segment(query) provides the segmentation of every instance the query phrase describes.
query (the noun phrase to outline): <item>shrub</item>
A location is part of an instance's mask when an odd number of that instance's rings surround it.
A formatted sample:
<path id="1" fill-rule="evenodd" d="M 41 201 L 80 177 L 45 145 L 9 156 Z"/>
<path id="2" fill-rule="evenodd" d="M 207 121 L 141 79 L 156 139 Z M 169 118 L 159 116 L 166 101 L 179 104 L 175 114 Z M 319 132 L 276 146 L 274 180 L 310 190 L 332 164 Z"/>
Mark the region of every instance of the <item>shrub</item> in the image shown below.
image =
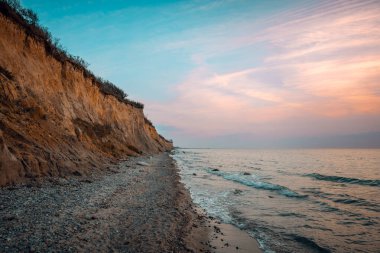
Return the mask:
<path id="1" fill-rule="evenodd" d="M 37 25 L 35 24 L 37 24 L 39 20 L 37 14 L 35 13 L 30 9 L 21 9 L 21 11 L 20 11 L 22 15 L 29 24 Z"/>
<path id="2" fill-rule="evenodd" d="M 144 104 L 143 104 L 139 102 L 127 99 L 125 99 L 124 102 L 133 106 L 136 108 L 142 109 L 144 108 Z"/>
<path id="3" fill-rule="evenodd" d="M 160 134 L 159 133 L 159 137 L 160 137 L 167 142 L 172 143 L 173 143 L 173 140 L 170 139 L 170 140 L 167 139 Z"/>
<path id="4" fill-rule="evenodd" d="M 144 116 L 144 122 L 149 125 L 152 126 L 153 126 L 153 124 L 149 119 Z"/>

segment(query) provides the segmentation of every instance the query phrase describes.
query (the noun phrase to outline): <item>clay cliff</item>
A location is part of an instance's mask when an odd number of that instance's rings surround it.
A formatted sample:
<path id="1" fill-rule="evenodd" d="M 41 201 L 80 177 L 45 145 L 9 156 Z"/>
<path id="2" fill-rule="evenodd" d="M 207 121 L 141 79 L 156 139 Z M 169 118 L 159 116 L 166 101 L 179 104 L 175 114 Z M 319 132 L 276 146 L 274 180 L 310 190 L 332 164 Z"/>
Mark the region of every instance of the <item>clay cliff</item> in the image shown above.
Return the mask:
<path id="1" fill-rule="evenodd" d="M 95 170 L 104 169 L 108 163 L 119 159 L 142 154 L 155 153 L 172 149 L 172 144 L 157 133 L 153 125 L 145 118 L 142 108 L 134 103 L 124 102 L 114 96 L 101 91 L 94 78 L 86 75 L 85 71 L 69 61 L 58 59 L 47 52 L 46 43 L 30 35 L 26 28 L 0 12 L 0 186 L 9 185 L 44 176 L 59 176 L 88 174 Z"/>

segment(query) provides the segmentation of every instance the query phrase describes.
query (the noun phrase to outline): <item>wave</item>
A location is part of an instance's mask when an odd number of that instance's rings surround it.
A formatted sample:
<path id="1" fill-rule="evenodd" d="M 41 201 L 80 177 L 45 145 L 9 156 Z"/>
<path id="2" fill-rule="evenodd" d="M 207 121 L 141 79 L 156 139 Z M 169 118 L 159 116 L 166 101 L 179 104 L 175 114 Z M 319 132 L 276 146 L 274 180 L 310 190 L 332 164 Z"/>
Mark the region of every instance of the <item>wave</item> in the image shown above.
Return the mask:
<path id="1" fill-rule="evenodd" d="M 293 212 L 282 212 L 278 214 L 279 216 L 286 217 L 290 216 L 292 217 L 303 218 L 307 218 L 307 216 L 306 215 Z"/>
<path id="2" fill-rule="evenodd" d="M 224 179 L 236 182 L 251 187 L 258 189 L 268 190 L 271 191 L 276 192 L 287 197 L 302 198 L 304 198 L 308 196 L 306 195 L 302 195 L 287 188 L 283 186 L 255 180 L 253 180 L 252 176 L 249 176 L 243 175 L 239 173 L 230 173 L 224 172 L 217 170 L 208 169 L 207 172 L 224 178 Z"/>
<path id="3" fill-rule="evenodd" d="M 380 212 L 380 206 L 378 203 L 369 201 L 365 199 L 356 197 L 348 194 L 334 194 L 320 191 L 312 188 L 308 188 L 308 189 L 303 192 L 305 192 L 312 196 L 322 199 L 326 199 L 330 201 L 332 201 L 336 203 L 348 205 L 359 206 L 375 212 Z"/>
<path id="4" fill-rule="evenodd" d="M 312 174 L 305 174 L 305 176 L 310 177 L 311 177 L 318 180 L 334 182 L 341 183 L 345 183 L 362 185 L 371 186 L 380 186 L 380 180 L 376 180 L 362 179 L 352 178 L 336 176 L 332 176 L 315 173 L 310 173 Z"/>
<path id="5" fill-rule="evenodd" d="M 310 238 L 305 237 L 303 236 L 297 235 L 293 235 L 293 239 L 298 242 L 301 243 L 306 246 L 311 248 L 312 249 L 318 251 L 316 252 L 326 253 L 330 253 L 331 251 L 329 249 L 322 247 L 315 242 L 315 241 Z"/>
<path id="6" fill-rule="evenodd" d="M 349 197 L 343 198 L 337 197 L 339 198 L 327 198 L 329 199 L 336 203 L 350 205 L 359 206 L 367 209 L 368 210 L 374 211 L 376 212 L 380 212 L 380 206 L 376 203 L 371 202 L 361 198 L 351 197 L 353 196 L 345 195 Z"/>

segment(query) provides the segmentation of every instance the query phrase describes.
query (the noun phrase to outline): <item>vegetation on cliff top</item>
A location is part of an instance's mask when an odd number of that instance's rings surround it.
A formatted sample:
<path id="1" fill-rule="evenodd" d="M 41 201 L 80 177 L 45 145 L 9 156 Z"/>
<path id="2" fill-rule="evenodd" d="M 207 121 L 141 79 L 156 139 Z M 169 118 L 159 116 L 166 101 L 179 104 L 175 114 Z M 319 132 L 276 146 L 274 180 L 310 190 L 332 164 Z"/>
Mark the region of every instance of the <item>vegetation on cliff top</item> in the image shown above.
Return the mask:
<path id="1" fill-rule="evenodd" d="M 63 64 L 70 63 L 77 69 L 83 72 L 84 77 L 92 79 L 94 85 L 96 85 L 103 94 L 113 96 L 121 102 L 132 105 L 137 108 L 143 109 L 144 105 L 141 103 L 127 99 L 127 94 L 111 82 L 95 75 L 93 72 L 88 69 L 89 64 L 79 56 L 75 56 L 68 53 L 60 43 L 59 39 L 54 38 L 47 28 L 39 24 L 39 20 L 37 14 L 30 9 L 23 8 L 18 0 L 0 0 L 0 13 L 2 14 L 17 24 L 24 29 L 27 35 L 44 44 L 45 52 Z M 13 75 L 9 71 L 7 74 Z"/>

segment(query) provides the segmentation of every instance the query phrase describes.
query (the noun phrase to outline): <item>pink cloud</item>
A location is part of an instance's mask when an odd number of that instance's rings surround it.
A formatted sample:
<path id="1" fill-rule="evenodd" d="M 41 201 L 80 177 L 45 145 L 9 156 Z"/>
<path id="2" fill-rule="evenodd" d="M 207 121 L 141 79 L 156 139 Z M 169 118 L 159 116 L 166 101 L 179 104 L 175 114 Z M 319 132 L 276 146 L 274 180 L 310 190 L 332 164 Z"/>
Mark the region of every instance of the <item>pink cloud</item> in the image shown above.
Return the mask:
<path id="1" fill-rule="evenodd" d="M 210 53 L 194 55 L 194 62 L 199 65 L 173 90 L 175 97 L 172 101 L 160 102 L 149 101 L 147 110 L 152 119 L 159 124 L 174 126 L 187 134 L 201 136 L 212 136 L 237 133 L 271 134 L 276 133 L 293 134 L 318 133 L 318 129 L 305 129 L 295 123 L 299 122 L 318 119 L 323 126 L 323 121 L 343 121 L 349 117 L 364 115 L 375 117 L 380 117 L 380 5 L 375 1 L 334 1 L 334 4 L 321 4 L 311 9 L 305 8 L 282 13 L 277 19 L 269 18 L 262 23 L 272 25 L 262 30 L 253 30 L 251 34 L 246 34 L 232 38 L 227 37 Z M 271 50 L 267 52 L 264 62 L 260 66 L 229 72 L 217 72 L 212 66 L 204 64 L 210 55 L 214 56 L 233 49 L 253 45 L 264 42 Z M 361 122 L 355 125 L 345 127 L 345 132 L 380 131 L 380 125 L 375 125 L 371 122 Z M 328 131 L 337 133 L 343 129 L 329 127 Z M 272 75 L 278 76 L 277 81 L 268 81 Z M 182 47 L 187 43 L 180 41 Z"/>

